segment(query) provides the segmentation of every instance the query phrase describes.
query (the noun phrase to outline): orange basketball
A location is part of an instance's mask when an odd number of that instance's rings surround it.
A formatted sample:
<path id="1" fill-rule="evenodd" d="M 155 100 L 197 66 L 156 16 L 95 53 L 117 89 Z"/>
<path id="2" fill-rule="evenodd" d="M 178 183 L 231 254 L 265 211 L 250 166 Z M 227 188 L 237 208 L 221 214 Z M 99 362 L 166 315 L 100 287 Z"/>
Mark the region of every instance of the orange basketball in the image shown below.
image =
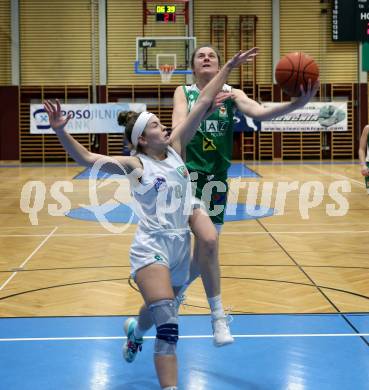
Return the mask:
<path id="1" fill-rule="evenodd" d="M 303 85 L 304 89 L 307 89 L 309 78 L 312 84 L 312 86 L 319 77 L 319 70 L 318 66 L 312 57 L 302 52 L 294 52 L 288 54 L 281 58 L 276 67 L 275 72 L 275 77 L 277 82 L 284 92 L 290 96 L 297 97 L 301 95 L 300 85 Z"/>

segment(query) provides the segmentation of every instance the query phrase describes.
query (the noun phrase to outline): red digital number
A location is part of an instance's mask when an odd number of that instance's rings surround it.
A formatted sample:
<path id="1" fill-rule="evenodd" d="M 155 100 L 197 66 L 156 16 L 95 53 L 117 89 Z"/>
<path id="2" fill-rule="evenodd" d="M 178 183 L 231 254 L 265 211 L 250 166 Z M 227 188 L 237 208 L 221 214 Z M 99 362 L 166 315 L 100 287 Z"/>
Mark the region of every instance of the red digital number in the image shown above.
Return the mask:
<path id="1" fill-rule="evenodd" d="M 164 22 L 167 23 L 169 22 L 169 15 L 170 14 L 166 13 L 164 15 Z"/>

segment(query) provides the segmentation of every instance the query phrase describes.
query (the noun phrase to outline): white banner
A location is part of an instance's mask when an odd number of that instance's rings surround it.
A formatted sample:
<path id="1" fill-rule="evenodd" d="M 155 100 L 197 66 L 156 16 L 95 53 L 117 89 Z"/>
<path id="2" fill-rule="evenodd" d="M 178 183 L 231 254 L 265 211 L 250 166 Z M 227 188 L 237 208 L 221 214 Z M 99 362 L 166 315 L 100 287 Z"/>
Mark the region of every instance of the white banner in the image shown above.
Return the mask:
<path id="1" fill-rule="evenodd" d="M 277 117 L 269 121 L 263 121 L 261 124 L 261 131 L 268 132 L 274 131 L 287 132 L 294 132 L 339 131 L 348 131 L 347 116 L 347 102 L 310 102 L 300 109 L 298 109 L 288 114 Z M 273 103 L 263 103 L 263 107 L 272 107 L 281 104 L 279 103 Z"/>
<path id="2" fill-rule="evenodd" d="M 146 104 L 140 103 L 117 103 L 95 104 L 61 104 L 61 109 L 64 115 L 72 114 L 72 116 L 65 129 L 70 133 L 120 133 L 124 132 L 124 127 L 118 125 L 117 120 L 119 112 L 124 111 L 130 111 L 141 112 L 146 110 Z M 30 104 L 30 132 L 33 134 L 53 134 L 54 132 L 51 128 L 49 123 L 48 116 L 42 104 Z"/>

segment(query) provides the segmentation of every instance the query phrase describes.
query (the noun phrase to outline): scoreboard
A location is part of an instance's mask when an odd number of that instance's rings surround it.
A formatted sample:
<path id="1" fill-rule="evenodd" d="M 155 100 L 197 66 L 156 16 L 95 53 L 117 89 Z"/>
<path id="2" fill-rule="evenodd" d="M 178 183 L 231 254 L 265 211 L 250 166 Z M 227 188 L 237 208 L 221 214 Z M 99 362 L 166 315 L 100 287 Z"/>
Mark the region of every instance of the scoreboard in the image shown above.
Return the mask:
<path id="1" fill-rule="evenodd" d="M 176 6 L 174 5 L 157 5 L 156 8 L 156 21 L 158 22 L 171 23 L 175 23 L 176 21 Z"/>
<path id="2" fill-rule="evenodd" d="M 369 41 L 369 0 L 333 0 L 332 15 L 332 37 L 333 41 L 363 41 L 361 42 Z"/>

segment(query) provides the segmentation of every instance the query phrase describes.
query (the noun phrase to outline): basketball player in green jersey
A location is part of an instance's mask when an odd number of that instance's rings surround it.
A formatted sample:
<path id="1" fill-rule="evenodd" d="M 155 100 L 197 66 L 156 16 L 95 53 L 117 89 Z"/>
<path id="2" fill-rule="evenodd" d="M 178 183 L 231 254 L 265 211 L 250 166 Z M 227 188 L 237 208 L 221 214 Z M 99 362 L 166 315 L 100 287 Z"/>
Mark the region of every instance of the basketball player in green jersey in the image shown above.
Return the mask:
<path id="1" fill-rule="evenodd" d="M 365 180 L 367 192 L 369 195 L 369 125 L 366 125 L 363 130 L 360 140 L 359 149 L 359 156 L 361 168 L 361 173 L 365 178 Z"/>
<path id="2" fill-rule="evenodd" d="M 234 89 L 225 84 L 222 91 L 232 91 L 233 99 L 224 102 L 222 106 L 212 112 L 201 124 L 196 134 L 187 146 L 185 159 L 187 167 L 191 173 L 191 178 L 196 186 L 196 198 L 205 200 L 205 205 L 211 217 L 204 214 L 200 208 L 196 209 L 190 219 L 191 228 L 195 236 L 194 258 L 191 267 L 191 275 L 188 284 L 201 274 L 202 279 L 212 314 L 214 342 L 219 339 L 218 345 L 224 345 L 233 341 L 223 310 L 220 292 L 220 274 L 218 256 L 218 236 L 224 221 L 224 212 L 226 207 L 228 187 L 227 180 L 227 171 L 231 164 L 233 143 L 233 116 L 235 108 L 250 117 L 259 120 L 267 120 L 277 116 L 285 114 L 304 106 L 316 93 L 319 87 L 319 81 L 312 87 L 310 83 L 306 91 L 301 87 L 301 96 L 292 102 L 266 108 L 250 98 L 240 89 Z M 173 128 L 184 120 L 196 101 L 201 91 L 214 76 L 220 71 L 220 57 L 217 51 L 209 45 L 204 45 L 196 49 L 192 55 L 191 64 L 196 83 L 190 86 L 180 86 L 175 90 L 172 123 Z"/>

